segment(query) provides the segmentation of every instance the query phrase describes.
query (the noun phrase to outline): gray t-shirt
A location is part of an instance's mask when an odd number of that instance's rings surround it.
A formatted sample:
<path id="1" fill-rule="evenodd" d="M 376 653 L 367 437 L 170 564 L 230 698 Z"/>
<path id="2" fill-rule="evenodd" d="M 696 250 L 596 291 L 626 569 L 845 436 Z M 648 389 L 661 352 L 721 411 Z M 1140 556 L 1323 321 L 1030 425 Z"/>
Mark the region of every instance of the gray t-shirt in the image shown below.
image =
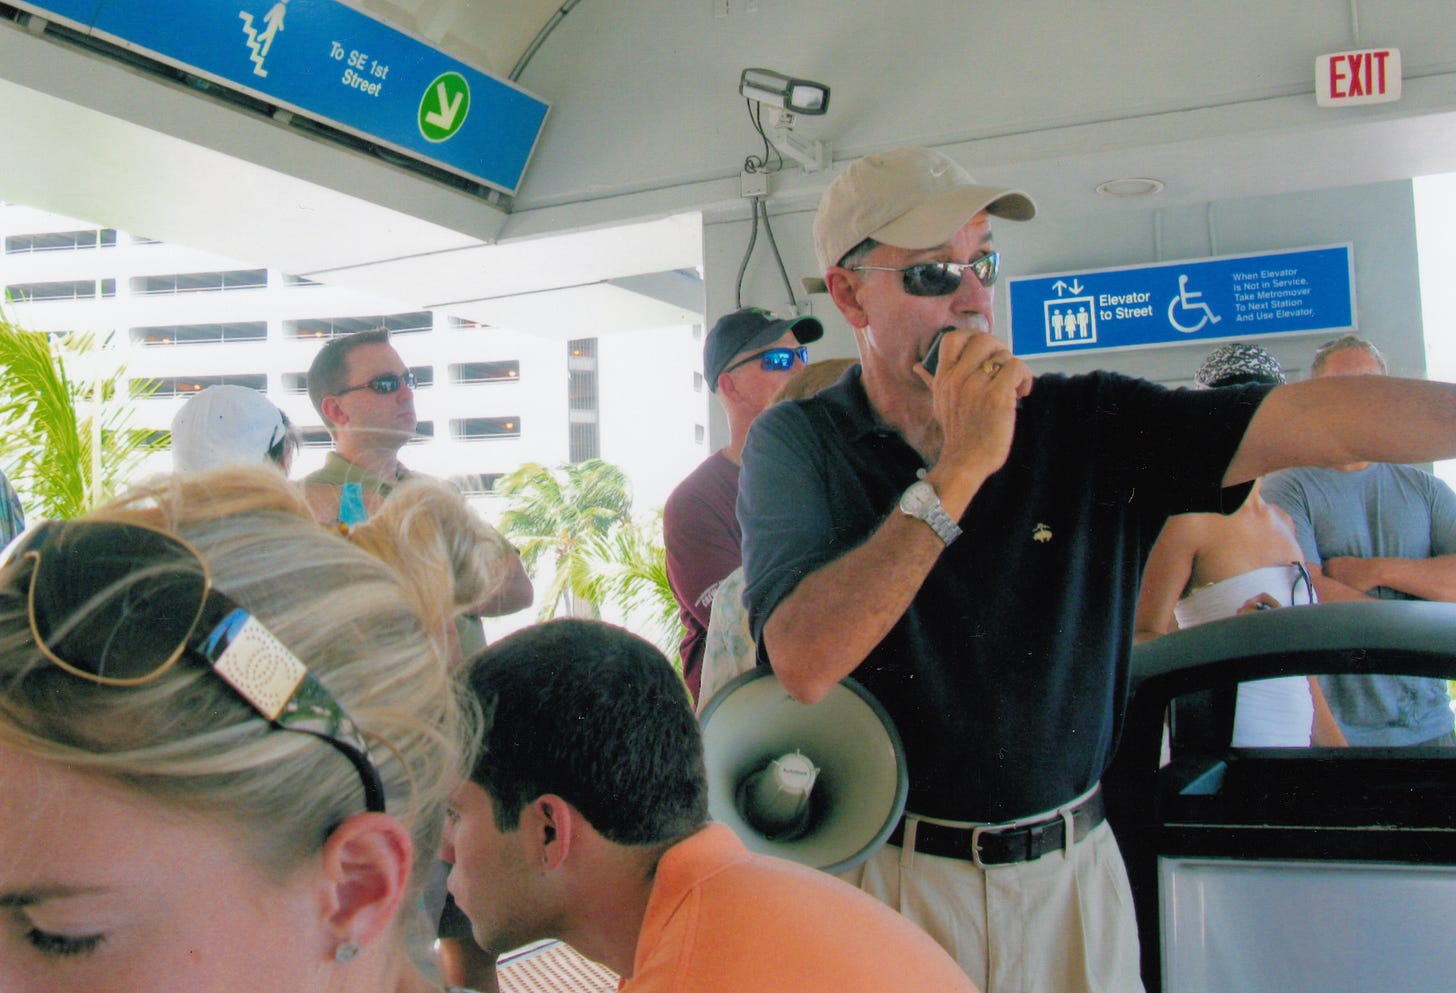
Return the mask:
<path id="1" fill-rule="evenodd" d="M 1262 496 L 1291 515 L 1298 540 L 1308 561 L 1317 565 L 1339 556 L 1424 559 L 1456 552 L 1456 493 L 1433 475 L 1410 466 L 1377 463 L 1355 472 L 1326 468 L 1303 468 L 1280 471 L 1264 479 Z M 1416 676 L 1323 676 L 1320 683 L 1350 745 L 1414 745 L 1453 731 L 1453 717 L 1445 681 Z M 1369 595 L 1383 599 L 1415 599 L 1400 591 L 1377 586 Z"/>

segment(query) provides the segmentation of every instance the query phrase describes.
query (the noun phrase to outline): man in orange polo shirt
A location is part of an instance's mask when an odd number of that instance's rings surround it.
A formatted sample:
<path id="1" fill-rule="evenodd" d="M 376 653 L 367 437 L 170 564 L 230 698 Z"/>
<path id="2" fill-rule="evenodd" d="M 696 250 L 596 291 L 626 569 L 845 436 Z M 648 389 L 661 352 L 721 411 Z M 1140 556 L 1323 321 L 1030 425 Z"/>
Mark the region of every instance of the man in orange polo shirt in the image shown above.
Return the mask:
<path id="1" fill-rule="evenodd" d="M 831 875 L 778 859 L 750 853 L 727 826 L 709 823 L 701 735 L 680 682 L 663 654 L 635 635 L 602 622 L 562 619 L 517 632 L 485 650 L 471 668 L 469 683 L 488 717 L 481 756 L 469 780 L 454 791 L 443 854 L 453 865 L 448 888 L 471 921 L 477 944 L 496 953 L 544 938 L 558 938 L 621 975 L 623 993 L 816 993 L 963 993 L 976 989 L 947 953 L 907 919 Z"/>

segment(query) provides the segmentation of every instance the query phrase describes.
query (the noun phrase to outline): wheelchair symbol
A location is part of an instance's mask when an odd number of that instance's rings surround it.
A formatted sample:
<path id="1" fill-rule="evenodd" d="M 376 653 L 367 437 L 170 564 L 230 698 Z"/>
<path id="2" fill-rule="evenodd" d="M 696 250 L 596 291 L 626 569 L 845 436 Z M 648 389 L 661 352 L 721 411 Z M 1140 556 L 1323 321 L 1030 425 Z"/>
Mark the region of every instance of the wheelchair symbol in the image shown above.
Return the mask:
<path id="1" fill-rule="evenodd" d="M 1207 324 L 1216 324 L 1222 319 L 1213 312 L 1206 302 L 1201 301 L 1202 293 L 1197 291 L 1188 291 L 1186 287 L 1189 276 L 1181 273 L 1178 277 L 1179 293 L 1170 302 L 1168 309 L 1168 321 L 1175 329 L 1186 334 L 1196 333 Z M 1189 321 L 1193 312 L 1198 312 L 1197 322 L 1189 324 L 1179 320 L 1180 316 L 1184 316 Z"/>

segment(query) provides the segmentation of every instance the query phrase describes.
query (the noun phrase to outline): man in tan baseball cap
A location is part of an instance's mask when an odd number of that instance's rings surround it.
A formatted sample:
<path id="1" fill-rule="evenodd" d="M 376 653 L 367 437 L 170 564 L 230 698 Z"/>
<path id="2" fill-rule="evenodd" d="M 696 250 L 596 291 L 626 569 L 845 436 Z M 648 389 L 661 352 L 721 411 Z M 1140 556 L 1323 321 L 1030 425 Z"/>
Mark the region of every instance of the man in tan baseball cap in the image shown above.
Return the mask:
<path id="1" fill-rule="evenodd" d="M 907 249 L 930 249 L 945 243 L 960 226 L 984 209 L 990 215 L 1018 221 L 1031 220 L 1036 207 L 1025 193 L 978 184 L 958 163 L 932 150 L 909 147 L 867 156 L 854 162 L 826 191 L 817 212 L 813 229 L 817 258 L 823 272 L 841 264 L 848 253 L 866 239 Z M 823 277 L 804 278 L 805 288 L 812 293 L 828 292 Z"/>
<path id="2" fill-rule="evenodd" d="M 1122 859 L 1105 818 L 1099 784 L 1120 732 L 1127 694 L 1134 611 L 1145 553 L 1170 514 L 1236 509 L 1254 477 L 1286 464 L 1350 462 L 1341 452 L 1401 449 L 1407 462 L 1456 451 L 1456 387 L 1362 376 L 1330 389 L 1330 381 L 1179 391 L 1109 373 L 1037 377 L 994 335 L 993 300 L 999 265 L 992 224 L 1033 217 L 1033 203 L 1020 191 L 978 184 L 963 167 L 937 151 L 905 147 L 854 161 L 827 187 L 813 227 L 823 287 L 854 331 L 861 366 L 813 397 L 772 406 L 756 419 L 743 453 L 738 505 L 751 634 L 790 695 L 811 703 L 851 675 L 882 703 L 900 731 L 911 779 L 906 812 L 886 846 L 859 869 L 861 887 L 893 903 L 943 943 L 982 990 L 1124 991 L 1141 989 L 1138 936 Z M 1402 412 L 1387 421 L 1361 415 L 1388 403 Z M 1392 438 L 1376 422 L 1401 424 L 1402 438 Z"/>

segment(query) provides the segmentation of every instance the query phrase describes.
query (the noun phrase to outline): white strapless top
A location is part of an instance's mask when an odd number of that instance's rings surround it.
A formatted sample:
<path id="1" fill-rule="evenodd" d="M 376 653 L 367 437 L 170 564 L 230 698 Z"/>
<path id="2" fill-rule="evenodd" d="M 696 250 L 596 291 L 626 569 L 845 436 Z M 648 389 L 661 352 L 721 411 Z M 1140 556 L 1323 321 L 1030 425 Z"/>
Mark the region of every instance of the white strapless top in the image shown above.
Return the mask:
<path id="1" fill-rule="evenodd" d="M 1231 745 L 1235 747 L 1307 747 L 1310 743 L 1314 709 L 1308 681 L 1304 675 L 1263 679 L 1239 685 Z M 1301 569 L 1293 563 L 1256 569 L 1200 588 L 1178 602 L 1175 608 L 1175 616 L 1180 629 L 1232 616 L 1246 601 L 1264 592 L 1284 606 L 1312 603 L 1316 598 Z"/>
<path id="2" fill-rule="evenodd" d="M 1197 589 L 1175 604 L 1175 616 L 1180 629 L 1232 616 L 1247 601 L 1260 593 L 1267 593 L 1282 606 L 1291 606 L 1291 593 L 1295 604 L 1313 603 L 1316 599 L 1298 566 L 1291 563 L 1255 569 Z"/>

